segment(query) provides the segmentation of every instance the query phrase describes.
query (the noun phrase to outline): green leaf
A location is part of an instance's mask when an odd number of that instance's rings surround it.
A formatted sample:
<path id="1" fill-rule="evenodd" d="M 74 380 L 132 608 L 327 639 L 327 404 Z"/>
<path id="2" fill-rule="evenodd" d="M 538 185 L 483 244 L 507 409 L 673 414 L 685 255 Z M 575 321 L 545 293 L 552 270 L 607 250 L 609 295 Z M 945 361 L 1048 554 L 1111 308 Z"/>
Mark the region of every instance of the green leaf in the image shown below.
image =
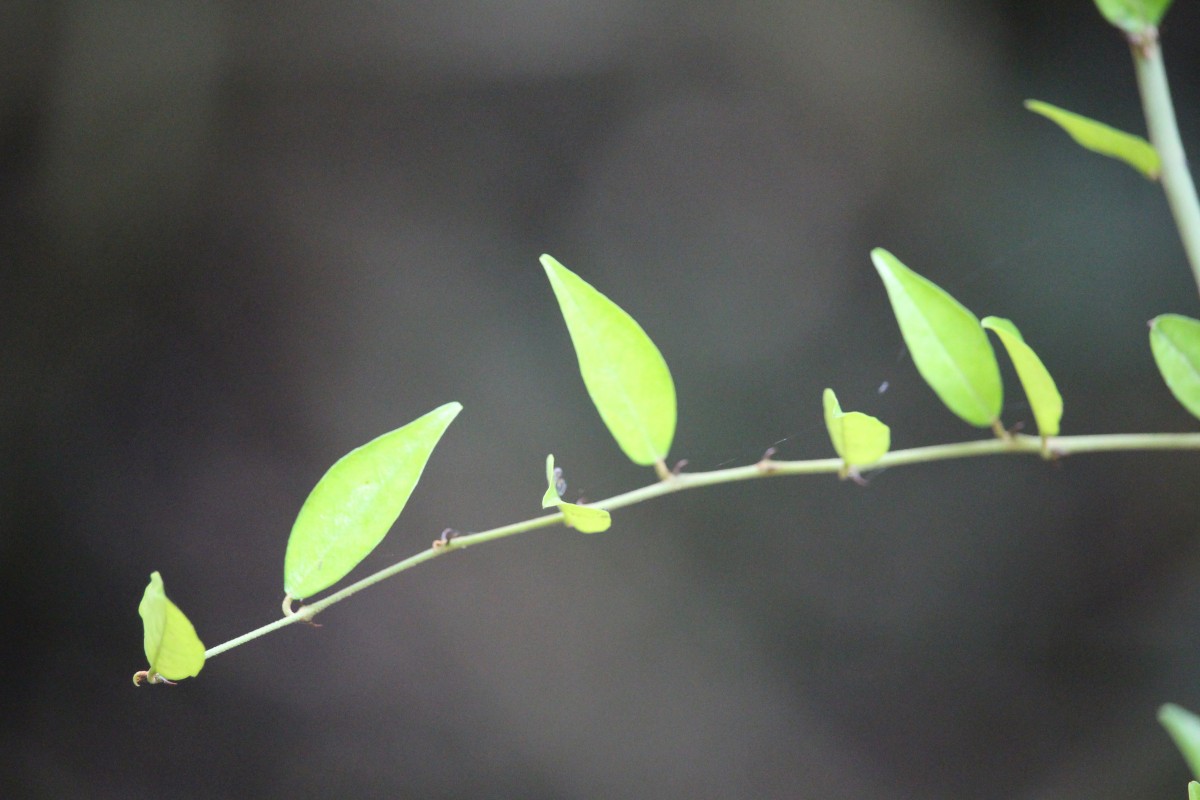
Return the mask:
<path id="1" fill-rule="evenodd" d="M 1003 393 L 998 363 L 991 345 L 975 316 L 941 288 L 908 268 L 889 252 L 877 247 L 871 253 L 874 264 L 883 280 L 904 339 L 920 374 L 950 410 L 970 424 L 979 427 L 995 426 L 1002 406 Z"/>
<path id="2" fill-rule="evenodd" d="M 594 533 L 606 530 L 611 526 L 611 517 L 609 512 L 601 508 L 563 502 L 559 494 L 557 485 L 558 479 L 554 466 L 554 458 L 552 454 L 547 456 L 546 468 L 548 488 L 543 498 L 542 507 L 547 508 L 557 506 L 564 516 L 564 524 L 583 533 Z"/>
<path id="3" fill-rule="evenodd" d="M 1189 800 L 1200 800 L 1200 783 L 1191 780 L 1188 785 Z"/>
<path id="4" fill-rule="evenodd" d="M 561 499 L 557 487 L 558 477 L 555 473 L 554 456 L 551 454 L 547 456 L 546 469 L 548 488 L 543 497 L 542 504 L 543 509 L 554 507 L 560 503 Z"/>
<path id="5" fill-rule="evenodd" d="M 339 581 L 376 547 L 395 522 L 413 491 L 434 448 L 451 422 L 461 410 L 461 404 L 453 402 L 442 406 L 403 427 L 385 434 L 350 452 L 337 461 L 318 482 L 301 508 L 288 541 L 284 566 L 284 589 L 294 599 L 307 598 Z"/>
<path id="6" fill-rule="evenodd" d="M 205 663 L 205 648 L 196 633 L 192 624 L 179 608 L 166 597 L 160 572 L 154 571 L 138 608 L 144 627 L 144 649 L 149 665 L 145 673 L 136 674 L 133 682 L 138 683 L 140 677 L 146 677 L 150 683 L 158 683 L 162 679 L 173 681 L 196 676 Z"/>
<path id="7" fill-rule="evenodd" d="M 1179 402 L 1194 416 L 1200 419 L 1200 321 L 1178 314 L 1163 314 L 1151 321 L 1150 342 L 1155 361 L 1169 389 Z"/>
<path id="8" fill-rule="evenodd" d="M 1063 400 L 1053 379 L 1038 356 L 1024 341 L 1019 331 L 1010 320 L 989 315 L 981 321 L 982 328 L 994 331 L 1008 352 L 1030 404 L 1041 437 L 1058 436 L 1063 410 Z"/>
<path id="9" fill-rule="evenodd" d="M 1169 734 L 1186 761 L 1193 776 L 1200 777 L 1200 717 L 1175 704 L 1165 704 L 1159 708 L 1158 720 Z"/>
<path id="10" fill-rule="evenodd" d="M 1098 121 L 1038 100 L 1028 100 L 1024 103 L 1026 108 L 1055 122 L 1081 146 L 1093 152 L 1122 161 L 1136 169 L 1150 180 L 1157 180 L 1161 170 L 1160 158 L 1155 148 L 1145 138 L 1116 129 Z"/>
<path id="11" fill-rule="evenodd" d="M 566 525 L 583 533 L 594 533 L 606 531 L 611 525 L 611 517 L 609 512 L 601 508 L 563 502 L 558 505 L 564 516 L 564 521 Z"/>
<path id="12" fill-rule="evenodd" d="M 866 466 L 879 460 L 890 448 L 890 428 L 876 418 L 860 412 L 843 412 L 832 389 L 826 388 L 823 394 L 824 416 L 829 435 L 835 450 L 848 467 Z"/>
<path id="13" fill-rule="evenodd" d="M 1107 20 L 1113 25 L 1129 33 L 1137 33 L 1148 27 L 1157 26 L 1173 0 L 1095 0 L 1096 6 Z"/>
<path id="14" fill-rule="evenodd" d="M 582 279 L 548 255 L 542 255 L 541 261 L 557 298 L 574 345 L 584 383 L 601 417 L 623 452 L 637 465 L 650 465 L 664 460 L 672 442 L 676 424 L 676 397 L 674 385 L 666 363 L 658 349 L 632 317 Z"/>

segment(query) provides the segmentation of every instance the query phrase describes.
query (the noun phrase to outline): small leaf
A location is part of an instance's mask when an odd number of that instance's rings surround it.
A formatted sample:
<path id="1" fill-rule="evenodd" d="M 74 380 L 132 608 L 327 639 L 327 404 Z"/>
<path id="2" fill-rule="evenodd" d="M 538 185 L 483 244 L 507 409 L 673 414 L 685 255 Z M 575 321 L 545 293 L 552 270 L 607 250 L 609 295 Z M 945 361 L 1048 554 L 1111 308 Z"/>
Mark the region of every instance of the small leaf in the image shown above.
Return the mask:
<path id="1" fill-rule="evenodd" d="M 375 548 L 394 524 L 418 482 L 435 446 L 463 406 L 453 401 L 442 406 L 403 427 L 385 434 L 343 456 L 323 476 L 307 498 L 296 519 L 287 546 L 284 568 L 284 587 L 290 598 L 303 599 L 331 586 L 345 576 Z"/>
<path id="2" fill-rule="evenodd" d="M 1185 759 L 1194 777 L 1200 777 L 1200 717 L 1175 704 L 1165 704 L 1159 708 L 1158 720 L 1166 730 Z"/>
<path id="3" fill-rule="evenodd" d="M 1136 169 L 1150 180 L 1157 180 L 1161 170 L 1160 158 L 1155 148 L 1142 137 L 1119 130 L 1092 119 L 1042 101 L 1028 99 L 1025 103 L 1026 108 L 1055 122 L 1081 146 L 1093 152 L 1122 161 Z"/>
<path id="4" fill-rule="evenodd" d="M 1063 410 L 1063 400 L 1053 379 L 1038 356 L 1024 341 L 1019 331 L 1011 321 L 990 315 L 981 321 L 982 328 L 994 331 L 1008 352 L 1030 404 L 1041 437 L 1058 436 Z"/>
<path id="5" fill-rule="evenodd" d="M 879 460 L 890 448 L 890 428 L 876 418 L 860 412 L 842 412 L 833 389 L 827 388 L 823 392 L 824 415 L 828 432 L 835 450 L 848 467 L 866 466 Z"/>
<path id="6" fill-rule="evenodd" d="M 160 572 L 154 571 L 138 608 L 144 627 L 144 651 L 149 664 L 146 673 L 140 673 L 134 678 L 135 685 L 140 677 L 146 677 L 150 683 L 158 683 L 160 678 L 173 681 L 196 676 L 205 663 L 205 647 L 197 636 L 192 624 L 179 608 L 166 597 Z"/>
<path id="7" fill-rule="evenodd" d="M 904 339 L 920 374 L 949 409 L 969 424 L 979 427 L 994 426 L 999 417 L 1003 396 L 999 367 L 993 349 L 976 317 L 940 287 L 909 269 L 888 251 L 877 247 L 871 253 L 874 264 L 883 280 Z"/>
<path id="8" fill-rule="evenodd" d="M 563 502 L 558 505 L 564 516 L 564 521 L 566 525 L 583 533 L 595 533 L 607 530 L 611 525 L 611 517 L 609 512 L 598 507 L 581 505 Z"/>
<path id="9" fill-rule="evenodd" d="M 554 467 L 554 458 L 552 454 L 547 456 L 546 466 L 548 489 L 543 498 L 542 507 L 547 508 L 557 506 L 564 516 L 564 522 L 567 526 L 585 533 L 603 532 L 611 526 L 611 517 L 609 512 L 601 508 L 563 502 L 559 494 L 558 485 L 560 478 Z"/>
<path id="10" fill-rule="evenodd" d="M 1188 785 L 1189 800 L 1200 800 L 1200 783 L 1191 780 Z"/>
<path id="11" fill-rule="evenodd" d="M 1137 33 L 1148 27 L 1157 26 L 1173 0 L 1095 0 L 1096 6 L 1107 20 L 1113 25 L 1129 33 Z"/>
<path id="12" fill-rule="evenodd" d="M 624 453 L 637 465 L 650 465 L 664 460 L 672 442 L 676 424 L 676 393 L 668 367 L 660 352 L 634 319 L 600 292 L 548 255 L 542 255 L 541 261 L 557 298 L 574 345 L 584 383 L 601 417 Z"/>
<path id="13" fill-rule="evenodd" d="M 1194 416 L 1200 419 L 1200 321 L 1178 314 L 1163 314 L 1151 321 L 1150 342 L 1155 361 L 1169 389 L 1179 402 Z"/>
<path id="14" fill-rule="evenodd" d="M 543 509 L 550 508 L 558 505 L 562 500 L 557 488 L 558 480 L 554 464 L 554 456 L 551 454 L 547 456 L 546 469 L 548 488 L 543 497 L 542 504 Z"/>

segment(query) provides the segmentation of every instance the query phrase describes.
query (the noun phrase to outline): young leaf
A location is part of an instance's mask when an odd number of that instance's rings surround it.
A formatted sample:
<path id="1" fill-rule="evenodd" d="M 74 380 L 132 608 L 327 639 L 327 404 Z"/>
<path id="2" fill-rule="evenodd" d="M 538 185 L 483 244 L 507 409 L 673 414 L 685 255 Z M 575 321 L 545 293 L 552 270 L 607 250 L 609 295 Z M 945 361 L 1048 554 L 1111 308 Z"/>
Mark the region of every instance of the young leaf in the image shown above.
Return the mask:
<path id="1" fill-rule="evenodd" d="M 1200 783 L 1191 780 L 1188 785 L 1189 800 L 1200 800 Z"/>
<path id="2" fill-rule="evenodd" d="M 981 321 L 982 328 L 994 331 L 1008 352 L 1030 404 L 1041 437 L 1058 436 L 1063 410 L 1063 400 L 1053 379 L 1038 356 L 1024 341 L 1019 331 L 1010 320 L 989 315 Z"/>
<path id="3" fill-rule="evenodd" d="M 1027 100 L 1024 105 L 1028 110 L 1041 115 L 1056 123 L 1080 145 L 1090 151 L 1122 161 L 1133 167 L 1150 180 L 1157 180 L 1161 170 L 1160 158 L 1154 147 L 1145 138 L 1118 130 L 1098 121 L 1038 100 Z"/>
<path id="4" fill-rule="evenodd" d="M 564 516 L 564 521 L 567 527 L 573 528 L 583 533 L 594 533 L 606 531 L 611 525 L 611 517 L 609 512 L 598 507 L 567 503 L 561 503 L 559 507 Z"/>
<path id="5" fill-rule="evenodd" d="M 542 507 L 547 509 L 556 505 L 563 514 L 565 526 L 573 528 L 583 533 L 594 533 L 606 530 L 611 526 L 610 512 L 597 507 L 568 503 L 561 500 L 558 488 L 558 478 L 554 466 L 554 458 L 552 454 L 547 456 L 547 472 L 548 488 L 543 498 Z"/>
<path id="6" fill-rule="evenodd" d="M 828 432 L 835 450 L 848 467 L 866 466 L 879 460 L 890 448 L 890 428 L 876 418 L 860 412 L 843 412 L 833 390 L 827 387 L 823 392 L 824 415 Z"/>
<path id="7" fill-rule="evenodd" d="M 920 374 L 949 409 L 969 424 L 979 427 L 993 426 L 998 420 L 1003 398 L 999 367 L 993 350 L 976 317 L 940 287 L 909 269 L 888 251 L 877 247 L 871 253 L 874 264 L 883 280 L 904 339 Z"/>
<path id="8" fill-rule="evenodd" d="M 663 461 L 669 450 L 676 426 L 676 393 L 668 367 L 660 352 L 638 324 L 628 314 L 582 279 L 548 255 L 542 255 L 541 261 L 557 298 L 574 345 L 584 383 L 601 417 L 624 453 L 636 464 L 649 465 Z"/>
<path id="9" fill-rule="evenodd" d="M 287 545 L 284 568 L 284 589 L 291 598 L 303 599 L 331 586 L 347 574 L 377 546 L 395 522 L 419 480 L 431 453 L 446 429 L 463 407 L 453 401 L 440 407 L 405 426 L 381 436 L 343 456 L 322 477 L 304 503 L 295 522 Z"/>
<path id="10" fill-rule="evenodd" d="M 1136 33 L 1148 27 L 1157 26 L 1173 0 L 1095 0 L 1096 6 L 1107 20 L 1113 25 L 1129 33 Z"/>
<path id="11" fill-rule="evenodd" d="M 1158 720 L 1166 730 L 1180 751 L 1194 776 L 1200 777 L 1200 717 L 1174 704 L 1165 704 L 1159 708 Z"/>
<path id="12" fill-rule="evenodd" d="M 543 509 L 554 507 L 560 503 L 561 499 L 557 487 L 558 477 L 555 472 L 554 461 L 554 456 L 551 454 L 547 456 L 546 469 L 548 488 L 543 497 L 542 504 Z"/>
<path id="13" fill-rule="evenodd" d="M 138 609 L 144 628 L 144 649 L 149 665 L 147 670 L 134 675 L 135 686 L 144 677 L 149 683 L 170 682 L 196 676 L 205 663 L 205 647 L 197 636 L 192 624 L 179 608 L 166 597 L 161 574 L 155 570 L 151 576 Z"/>
<path id="14" fill-rule="evenodd" d="M 1194 416 L 1200 419 L 1200 321 L 1178 314 L 1163 314 L 1151 321 L 1150 342 L 1155 361 L 1169 389 L 1179 402 Z"/>

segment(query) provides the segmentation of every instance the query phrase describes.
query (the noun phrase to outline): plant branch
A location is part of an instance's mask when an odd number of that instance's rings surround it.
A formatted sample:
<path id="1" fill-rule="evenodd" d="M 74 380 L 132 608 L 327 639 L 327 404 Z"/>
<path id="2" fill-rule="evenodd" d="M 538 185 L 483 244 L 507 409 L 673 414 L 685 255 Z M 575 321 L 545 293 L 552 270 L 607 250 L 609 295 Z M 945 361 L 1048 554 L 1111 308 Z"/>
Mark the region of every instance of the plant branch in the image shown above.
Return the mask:
<path id="1" fill-rule="evenodd" d="M 1013 435 L 1006 439 L 990 439 L 921 447 L 889 452 L 868 468 L 873 469 L 979 456 L 1021 454 L 1057 458 L 1074 454 L 1123 451 L 1200 450 L 1200 433 L 1174 434 L 1117 434 L 1050 437 L 1044 442 L 1040 437 L 1022 434 Z M 314 603 L 302 606 L 294 613 L 209 649 L 204 653 L 207 659 L 279 629 L 300 622 L 310 622 L 318 613 L 366 588 L 448 552 L 563 523 L 563 514 L 555 513 L 476 533 L 440 539 L 429 548 L 368 576 Z M 793 461 L 775 460 L 765 457 L 756 464 L 706 472 L 671 474 L 664 480 L 591 504 L 610 511 L 683 490 L 753 479 L 786 475 L 837 474 L 845 467 L 842 459 L 834 458 Z"/>
<path id="2" fill-rule="evenodd" d="M 1174 111 L 1158 38 L 1157 28 L 1150 27 L 1129 36 L 1134 58 L 1136 74 L 1150 141 L 1158 153 L 1161 161 L 1161 181 L 1197 285 L 1200 290 L 1200 205 L 1188 166 Z"/>

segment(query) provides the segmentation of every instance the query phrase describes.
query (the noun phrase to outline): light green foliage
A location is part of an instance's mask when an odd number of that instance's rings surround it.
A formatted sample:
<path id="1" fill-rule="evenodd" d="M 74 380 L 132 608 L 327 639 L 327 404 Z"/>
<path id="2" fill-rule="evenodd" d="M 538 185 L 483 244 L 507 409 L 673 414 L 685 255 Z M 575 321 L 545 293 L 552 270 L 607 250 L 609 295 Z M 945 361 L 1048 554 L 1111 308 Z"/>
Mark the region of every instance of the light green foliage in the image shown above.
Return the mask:
<path id="1" fill-rule="evenodd" d="M 1136 33 L 1148 27 L 1157 26 L 1173 0 L 1095 0 L 1096 6 L 1107 20 L 1113 25 L 1129 33 Z"/>
<path id="2" fill-rule="evenodd" d="M 1122 161 L 1134 168 L 1150 180 L 1157 180 L 1162 169 L 1159 155 L 1153 146 L 1142 137 L 1119 130 L 1100 122 L 1042 101 L 1028 99 L 1024 104 L 1028 110 L 1041 115 L 1056 123 L 1080 145 L 1090 151 Z"/>
<path id="3" fill-rule="evenodd" d="M 560 306 L 574 346 L 585 385 L 601 417 L 624 453 L 637 465 L 650 465 L 662 461 L 669 451 L 676 427 L 676 396 L 673 381 L 665 361 L 657 348 L 634 319 L 600 292 L 548 255 L 543 255 L 541 259 Z"/>
<path id="4" fill-rule="evenodd" d="M 583 533 L 594 533 L 606 531 L 611 525 L 611 517 L 608 511 L 599 508 L 569 503 L 561 503 L 559 507 L 564 516 L 564 521 L 566 525 Z"/>
<path id="5" fill-rule="evenodd" d="M 835 451 L 843 460 L 847 468 L 869 465 L 880 459 L 890 448 L 890 428 L 876 418 L 860 412 L 843 412 L 833 390 L 827 387 L 823 394 L 824 416 L 828 432 Z"/>
<path id="6" fill-rule="evenodd" d="M 608 511 L 595 507 L 569 503 L 562 501 L 558 489 L 553 454 L 547 456 L 546 469 L 548 488 L 543 498 L 542 507 L 547 508 L 557 506 L 563 514 L 566 525 L 583 533 L 593 533 L 605 531 L 611 526 L 611 517 Z"/>
<path id="7" fill-rule="evenodd" d="M 1193 776 L 1200 777 L 1200 717 L 1174 704 L 1166 704 L 1159 708 L 1158 720 L 1167 731 L 1185 759 Z"/>
<path id="8" fill-rule="evenodd" d="M 144 676 L 152 683 L 157 683 L 159 677 L 174 681 L 196 676 L 205 663 L 205 648 L 196 633 L 192 624 L 179 608 L 166 597 L 160 572 L 154 571 L 137 610 L 143 621 L 145 654 L 149 664 L 146 672 L 134 677 L 135 684 Z"/>
<path id="9" fill-rule="evenodd" d="M 1200 783 L 1191 780 L 1188 785 L 1189 800 L 1200 800 Z"/>
<path id="10" fill-rule="evenodd" d="M 558 488 L 558 476 L 556 473 L 553 454 L 547 455 L 546 468 L 546 472 L 548 488 L 543 497 L 542 504 L 543 509 L 551 508 L 557 506 L 561 501 L 560 494 Z"/>
<path id="11" fill-rule="evenodd" d="M 1178 314 L 1163 314 L 1151 321 L 1150 338 L 1151 349 L 1158 367 L 1169 389 L 1179 402 L 1194 416 L 1200 419 L 1200 321 Z"/>
<path id="12" fill-rule="evenodd" d="M 430 455 L 448 426 L 461 410 L 461 404 L 453 402 L 442 406 L 403 427 L 383 435 L 343 456 L 321 478 L 301 508 L 288 541 L 284 566 L 284 589 L 291 598 L 303 599 L 331 586 L 347 574 L 378 545 L 395 522 L 419 480 Z"/>
<path id="13" fill-rule="evenodd" d="M 999 418 L 1003 396 L 999 367 L 992 347 L 974 314 L 934 283 L 912 271 L 886 250 L 877 247 L 871 253 L 873 262 L 884 283 L 905 342 L 921 375 L 948 408 L 969 424 L 979 427 L 992 426 Z"/>
<path id="14" fill-rule="evenodd" d="M 1009 354 L 1030 404 L 1040 435 L 1046 437 L 1058 435 L 1063 411 L 1063 400 L 1053 379 L 1038 356 L 1025 342 L 1017 327 L 1007 319 L 990 316 L 981 321 L 981 326 L 995 332 Z"/>

